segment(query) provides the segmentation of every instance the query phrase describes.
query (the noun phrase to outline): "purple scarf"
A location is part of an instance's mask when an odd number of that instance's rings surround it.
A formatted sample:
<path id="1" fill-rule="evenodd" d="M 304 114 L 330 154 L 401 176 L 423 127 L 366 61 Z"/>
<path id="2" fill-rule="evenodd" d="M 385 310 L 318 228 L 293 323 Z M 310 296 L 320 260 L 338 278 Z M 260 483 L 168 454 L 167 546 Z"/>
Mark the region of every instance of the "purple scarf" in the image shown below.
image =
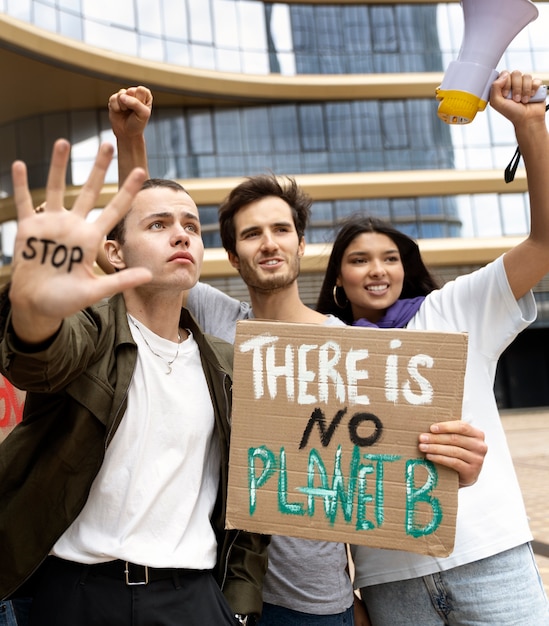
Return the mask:
<path id="1" fill-rule="evenodd" d="M 364 317 L 353 322 L 353 326 L 357 326 L 377 328 L 404 328 L 416 313 L 425 299 L 424 295 L 407 299 L 399 299 L 389 307 L 381 318 L 377 323 L 372 323 Z"/>

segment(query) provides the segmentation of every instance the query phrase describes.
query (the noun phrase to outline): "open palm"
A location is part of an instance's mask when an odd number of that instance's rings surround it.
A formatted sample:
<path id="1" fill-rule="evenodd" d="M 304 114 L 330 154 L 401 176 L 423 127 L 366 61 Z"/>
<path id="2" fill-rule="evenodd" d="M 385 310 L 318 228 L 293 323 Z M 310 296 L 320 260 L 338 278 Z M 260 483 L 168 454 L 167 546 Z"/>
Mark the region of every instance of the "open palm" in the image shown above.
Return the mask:
<path id="1" fill-rule="evenodd" d="M 150 273 L 143 268 L 132 268 L 107 276 L 99 276 L 93 271 L 97 250 L 105 235 L 128 212 L 131 201 L 140 188 L 146 174 L 142 170 L 135 170 L 95 222 L 86 221 L 87 214 L 95 207 L 113 151 L 112 146 L 105 144 L 100 147 L 93 169 L 71 211 L 64 209 L 65 177 L 70 148 L 66 140 L 58 140 L 54 146 L 47 184 L 45 210 L 39 213 L 35 212 L 28 187 L 25 163 L 18 161 L 13 164 L 12 174 L 18 219 L 18 231 L 16 236 L 10 297 L 13 313 L 11 321 L 19 338 L 30 343 L 43 341 L 55 332 L 64 318 L 112 294 L 149 281 Z"/>

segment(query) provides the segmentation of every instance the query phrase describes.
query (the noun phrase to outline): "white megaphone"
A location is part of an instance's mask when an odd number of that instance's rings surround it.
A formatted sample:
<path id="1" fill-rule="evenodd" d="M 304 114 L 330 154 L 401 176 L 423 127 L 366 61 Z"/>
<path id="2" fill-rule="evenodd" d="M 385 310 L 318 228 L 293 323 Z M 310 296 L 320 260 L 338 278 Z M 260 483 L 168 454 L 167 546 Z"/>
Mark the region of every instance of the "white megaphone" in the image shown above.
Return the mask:
<path id="1" fill-rule="evenodd" d="M 436 91 L 436 97 L 439 102 L 438 115 L 447 124 L 467 124 L 473 120 L 477 112 L 485 109 L 489 99 L 490 86 L 500 73 L 495 69 L 508 45 L 525 26 L 538 17 L 538 10 L 530 0 L 460 0 L 464 16 L 464 36 L 457 60 L 450 63 L 441 84 Z M 545 100 L 547 88 L 542 85 L 531 101 Z"/>

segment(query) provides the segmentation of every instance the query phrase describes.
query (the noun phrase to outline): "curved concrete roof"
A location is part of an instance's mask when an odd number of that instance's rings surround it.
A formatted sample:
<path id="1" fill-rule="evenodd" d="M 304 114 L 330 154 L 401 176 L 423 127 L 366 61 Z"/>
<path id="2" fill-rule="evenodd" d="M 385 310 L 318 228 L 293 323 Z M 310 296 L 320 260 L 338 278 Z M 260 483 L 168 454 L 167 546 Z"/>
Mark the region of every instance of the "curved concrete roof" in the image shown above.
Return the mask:
<path id="1" fill-rule="evenodd" d="M 115 53 L 88 45 L 76 40 L 60 36 L 4 14 L 0 14 L 0 66 L 2 70 L 2 89 L 4 96 L 0 104 L 0 124 L 40 113 L 106 106 L 109 95 L 120 88 L 128 85 L 143 84 L 153 89 L 156 107 L 216 103 L 225 103 L 332 100 L 434 97 L 435 90 L 442 80 L 442 73 L 323 75 L 252 75 L 204 70 L 161 63 Z"/>
<path id="2" fill-rule="evenodd" d="M 427 73 L 327 75 L 255 75 L 204 70 L 151 61 L 94 47 L 77 40 L 61 36 L 28 23 L 0 13 L 0 66 L 2 70 L 2 91 L 4 95 L 0 103 L 0 125 L 29 116 L 51 112 L 105 107 L 110 94 L 122 87 L 139 84 L 147 85 L 154 93 L 156 107 L 172 106 L 266 102 L 371 99 L 434 98 L 436 87 L 442 82 L 443 72 Z M 545 81 L 549 80 L 549 74 L 541 75 Z M 394 4 L 394 0 L 387 0 L 386 4 Z"/>
<path id="3" fill-rule="evenodd" d="M 0 61 L 3 97 L 0 101 L 0 125 L 29 116 L 51 112 L 106 107 L 108 96 L 121 87 L 144 83 L 152 89 L 155 97 L 155 107 L 238 103 L 361 99 L 424 98 L 434 97 L 435 90 L 442 80 L 443 73 L 352 75 L 304 75 L 292 76 L 235 74 L 203 70 L 154 62 L 110 52 L 50 32 L 0 13 Z M 367 197 L 386 196 L 388 184 L 396 197 L 411 195 L 440 195 L 466 193 L 521 192 L 526 190 L 526 178 L 519 170 L 514 186 L 505 186 L 500 172 L 415 171 L 309 176 L 296 177 L 316 200 L 337 197 Z M 217 203 L 235 183 L 234 179 L 183 181 L 198 203 Z M 0 199 L 0 222 L 16 217 L 13 198 Z M 432 256 L 431 263 L 440 258 L 441 250 L 448 250 L 448 241 L 425 243 L 427 254 Z M 326 254 L 325 249 L 317 250 L 309 245 L 311 260 L 307 271 L 318 270 L 319 258 Z M 395 4 L 394 0 L 340 0 L 340 4 Z M 463 261 L 463 240 L 450 241 L 458 247 L 445 262 L 455 262 L 455 257 Z M 102 207 L 116 192 L 116 186 L 106 185 L 98 204 Z M 233 272 L 223 251 L 209 250 L 208 255 L 219 255 L 218 264 Z M 334 0 L 284 0 L 289 3 L 334 4 Z M 71 206 L 80 187 L 67 189 L 67 206 Z M 0 285 L 7 280 L 11 267 L 0 267 Z M 44 190 L 32 190 L 36 202 L 43 200 Z M 409 4 L 435 2 L 438 0 L 407 0 Z M 510 245 L 507 238 L 498 243 L 503 249 Z M 497 255 L 491 248 L 484 262 Z M 478 240 L 474 240 L 470 248 L 478 250 Z M 541 76 L 548 83 L 549 73 Z"/>

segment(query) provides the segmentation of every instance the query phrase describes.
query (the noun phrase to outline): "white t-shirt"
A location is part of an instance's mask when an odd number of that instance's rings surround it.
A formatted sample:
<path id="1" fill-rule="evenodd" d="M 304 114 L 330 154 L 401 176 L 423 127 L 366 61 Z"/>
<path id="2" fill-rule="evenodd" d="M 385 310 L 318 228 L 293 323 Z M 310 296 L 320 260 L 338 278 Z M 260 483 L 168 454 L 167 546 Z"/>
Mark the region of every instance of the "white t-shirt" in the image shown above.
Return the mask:
<path id="1" fill-rule="evenodd" d="M 488 450 L 478 481 L 473 486 L 459 489 L 455 549 L 449 557 L 438 558 L 398 551 L 375 549 L 355 545 L 352 550 L 356 569 L 355 588 L 417 577 L 445 570 L 491 556 L 526 542 L 532 539 L 522 497 L 496 404 L 493 388 L 498 358 L 519 332 L 535 320 L 536 310 L 533 294 L 529 293 L 517 302 L 512 294 L 503 265 L 503 256 L 472 274 L 460 277 L 428 295 L 418 312 L 407 325 L 408 329 L 417 330 L 468 332 L 468 353 L 464 387 L 462 419 L 484 431 Z"/>
<path id="2" fill-rule="evenodd" d="M 219 444 L 214 432 L 214 413 L 200 358 L 199 348 L 191 333 L 180 345 L 169 376 L 167 364 L 176 354 L 177 344 L 158 336 L 134 319 L 141 332 L 130 322 L 130 328 L 138 347 L 137 364 L 129 390 L 126 412 L 107 450 L 103 464 L 92 486 L 89 497 L 83 510 L 54 546 L 52 553 L 61 558 L 88 564 L 118 559 L 155 567 L 172 567 L 198 569 L 212 569 L 216 561 L 216 539 L 210 520 L 218 491 L 220 460 Z"/>

